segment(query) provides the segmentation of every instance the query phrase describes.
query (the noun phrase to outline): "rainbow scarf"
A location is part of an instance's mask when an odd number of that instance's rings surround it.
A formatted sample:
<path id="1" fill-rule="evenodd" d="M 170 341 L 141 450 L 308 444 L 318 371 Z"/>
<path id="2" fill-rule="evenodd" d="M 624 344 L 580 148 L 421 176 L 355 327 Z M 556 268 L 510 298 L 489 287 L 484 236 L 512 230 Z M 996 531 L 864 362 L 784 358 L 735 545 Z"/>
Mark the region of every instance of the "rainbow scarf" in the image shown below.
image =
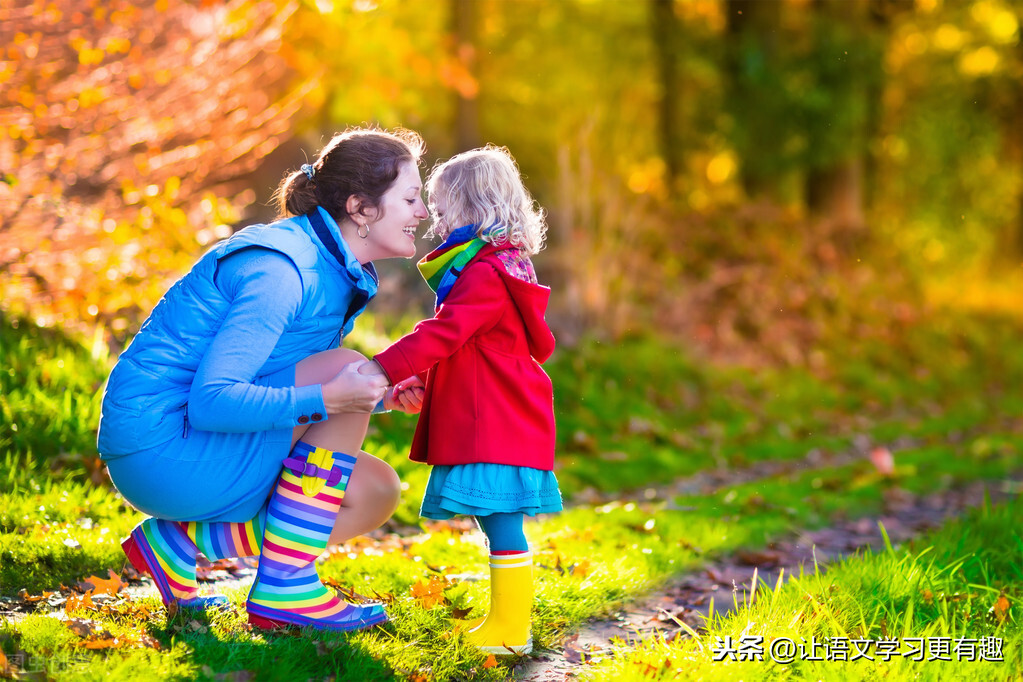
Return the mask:
<path id="1" fill-rule="evenodd" d="M 422 259 L 417 265 L 422 275 L 430 287 L 437 294 L 436 307 L 441 305 L 465 267 L 480 251 L 488 242 L 476 236 L 477 225 L 470 224 L 452 231 L 441 245 Z"/>

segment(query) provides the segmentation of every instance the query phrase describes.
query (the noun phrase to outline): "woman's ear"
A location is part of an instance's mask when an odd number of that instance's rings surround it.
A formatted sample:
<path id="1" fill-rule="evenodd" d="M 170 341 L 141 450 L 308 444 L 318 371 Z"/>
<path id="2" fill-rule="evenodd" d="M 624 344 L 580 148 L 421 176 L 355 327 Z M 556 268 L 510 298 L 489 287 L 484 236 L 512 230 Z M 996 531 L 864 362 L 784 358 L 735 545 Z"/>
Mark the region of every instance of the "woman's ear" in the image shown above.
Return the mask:
<path id="1" fill-rule="evenodd" d="M 363 202 L 361 198 L 353 194 L 354 195 L 349 196 L 346 202 L 346 210 L 349 216 L 359 215 L 363 207 Z"/>
<path id="2" fill-rule="evenodd" d="M 353 216 L 360 215 L 372 221 L 376 213 L 376 209 L 362 198 L 356 195 L 350 195 L 346 203 L 346 208 L 348 215 Z"/>

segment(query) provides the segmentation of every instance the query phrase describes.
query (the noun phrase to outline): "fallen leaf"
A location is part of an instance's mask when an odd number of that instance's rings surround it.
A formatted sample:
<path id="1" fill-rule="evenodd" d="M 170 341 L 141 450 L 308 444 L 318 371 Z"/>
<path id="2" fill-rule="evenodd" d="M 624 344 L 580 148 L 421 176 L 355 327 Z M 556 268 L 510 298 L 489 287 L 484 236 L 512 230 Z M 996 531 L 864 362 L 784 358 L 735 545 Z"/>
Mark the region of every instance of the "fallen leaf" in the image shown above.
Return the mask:
<path id="1" fill-rule="evenodd" d="M 869 456 L 871 462 L 879 473 L 883 476 L 888 477 L 892 475 L 895 470 L 894 457 L 888 448 L 881 446 L 872 449 Z"/>
<path id="2" fill-rule="evenodd" d="M 564 657 L 567 662 L 575 664 L 579 664 L 583 662 L 583 651 L 578 647 L 577 642 L 579 638 L 578 633 L 567 638 L 564 643 Z"/>
<path id="3" fill-rule="evenodd" d="M 107 636 L 100 636 L 87 639 L 79 642 L 79 646 L 90 650 L 109 649 L 118 649 L 124 647 L 124 641 L 107 633 L 103 633 Z"/>
<path id="4" fill-rule="evenodd" d="M 590 573 L 590 561 L 587 559 L 571 567 L 571 575 L 577 577 L 584 577 Z"/>
<path id="5" fill-rule="evenodd" d="M 147 620 L 152 617 L 151 606 L 141 603 L 122 598 L 115 602 L 104 604 L 100 606 L 100 613 L 107 615 L 127 617 L 131 617 L 138 620 Z"/>
<path id="6" fill-rule="evenodd" d="M 82 618 L 69 618 L 66 622 L 67 627 L 74 633 L 81 637 L 88 637 L 103 630 L 103 625 L 98 621 Z"/>
<path id="7" fill-rule="evenodd" d="M 997 619 L 1000 625 L 1003 625 L 1006 621 L 1011 606 L 1009 601 L 1004 595 L 1000 595 L 995 604 L 991 610 L 994 615 Z"/>
<path id="8" fill-rule="evenodd" d="M 781 555 L 779 552 L 766 549 L 764 550 L 739 550 L 736 554 L 737 560 L 744 565 L 751 566 L 770 567 L 778 565 L 781 559 Z"/>
<path id="9" fill-rule="evenodd" d="M 47 600 L 54 596 L 57 593 L 44 591 L 41 595 L 29 595 L 26 590 L 21 590 L 18 595 L 20 599 L 28 603 L 35 603 L 40 601 Z"/>
<path id="10" fill-rule="evenodd" d="M 108 569 L 110 578 L 106 579 L 95 576 L 90 576 L 79 583 L 79 587 L 95 594 L 116 594 L 125 586 L 120 578 L 112 569 Z"/>
<path id="11" fill-rule="evenodd" d="M 96 608 L 95 604 L 92 599 L 92 592 L 91 590 L 82 595 L 73 595 L 69 596 L 65 604 L 65 612 L 69 613 L 73 611 L 85 608 Z"/>
<path id="12" fill-rule="evenodd" d="M 463 608 L 453 608 L 451 612 L 452 618 L 456 620 L 463 620 L 473 611 L 473 607 Z"/>
<path id="13" fill-rule="evenodd" d="M 431 576 L 429 581 L 421 580 L 411 586 L 410 590 L 413 597 L 425 608 L 430 608 L 444 601 L 443 591 L 447 585 L 446 581 L 442 578 L 437 576 Z"/>
<path id="14" fill-rule="evenodd" d="M 483 668 L 493 668 L 497 666 L 497 662 L 496 658 L 494 654 L 490 654 L 487 658 L 483 665 Z"/>

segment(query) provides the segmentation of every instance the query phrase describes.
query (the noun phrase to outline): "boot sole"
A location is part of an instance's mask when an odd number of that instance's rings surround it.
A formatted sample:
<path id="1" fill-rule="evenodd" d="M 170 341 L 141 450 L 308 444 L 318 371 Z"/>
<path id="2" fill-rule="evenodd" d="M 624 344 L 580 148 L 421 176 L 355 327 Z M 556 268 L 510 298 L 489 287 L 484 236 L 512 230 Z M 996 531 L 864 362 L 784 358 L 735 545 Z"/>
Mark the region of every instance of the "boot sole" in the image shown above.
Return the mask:
<path id="1" fill-rule="evenodd" d="M 276 630 L 294 627 L 308 627 L 336 631 L 352 631 L 364 629 L 389 621 L 387 614 L 382 612 L 377 616 L 367 619 L 362 619 L 346 623 L 333 623 L 291 613 L 247 602 L 248 621 L 252 626 L 266 630 Z"/>
<path id="2" fill-rule="evenodd" d="M 481 646 L 477 645 L 477 648 L 484 652 L 499 655 L 525 655 L 531 653 L 533 645 L 531 636 L 525 645 L 517 646 Z"/>

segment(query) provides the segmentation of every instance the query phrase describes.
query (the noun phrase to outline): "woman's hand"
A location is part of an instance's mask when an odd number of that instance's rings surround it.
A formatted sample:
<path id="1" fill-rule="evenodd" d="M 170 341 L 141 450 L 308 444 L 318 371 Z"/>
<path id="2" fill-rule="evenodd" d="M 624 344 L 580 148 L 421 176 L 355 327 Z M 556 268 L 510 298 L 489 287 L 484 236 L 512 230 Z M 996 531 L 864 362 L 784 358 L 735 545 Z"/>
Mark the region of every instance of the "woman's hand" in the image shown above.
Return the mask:
<path id="1" fill-rule="evenodd" d="M 344 366 L 338 374 L 322 385 L 323 400 L 328 414 L 345 413 L 370 413 L 388 392 L 388 378 L 381 372 L 374 374 L 360 372 L 360 368 L 368 364 L 376 365 L 376 363 L 360 362 L 353 362 Z"/>
<path id="2" fill-rule="evenodd" d="M 384 399 L 384 408 L 390 410 L 398 410 L 410 414 L 417 414 L 421 411 L 425 392 L 422 380 L 417 376 L 412 376 L 396 384 L 393 389 L 388 391 Z"/>

